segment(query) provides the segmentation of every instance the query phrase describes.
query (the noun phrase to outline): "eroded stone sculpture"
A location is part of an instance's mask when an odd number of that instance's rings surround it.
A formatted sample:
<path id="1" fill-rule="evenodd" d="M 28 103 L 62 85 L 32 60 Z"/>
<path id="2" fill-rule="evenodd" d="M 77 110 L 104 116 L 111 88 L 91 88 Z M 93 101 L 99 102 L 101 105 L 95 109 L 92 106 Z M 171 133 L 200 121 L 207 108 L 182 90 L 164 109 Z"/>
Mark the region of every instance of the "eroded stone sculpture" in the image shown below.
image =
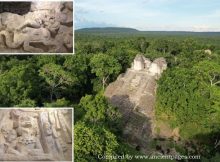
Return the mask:
<path id="1" fill-rule="evenodd" d="M 73 53 L 73 2 L 69 1 L 63 2 L 54 2 L 32 1 L 31 4 L 30 11 L 24 15 L 20 15 L 15 13 L 7 12 L 0 13 L 0 47 L 1 53 Z"/>
<path id="2" fill-rule="evenodd" d="M 62 109 L 7 109 L 1 110 L 0 108 L 0 161 L 72 161 L 72 113 L 71 109 L 67 109 L 65 113 Z"/>

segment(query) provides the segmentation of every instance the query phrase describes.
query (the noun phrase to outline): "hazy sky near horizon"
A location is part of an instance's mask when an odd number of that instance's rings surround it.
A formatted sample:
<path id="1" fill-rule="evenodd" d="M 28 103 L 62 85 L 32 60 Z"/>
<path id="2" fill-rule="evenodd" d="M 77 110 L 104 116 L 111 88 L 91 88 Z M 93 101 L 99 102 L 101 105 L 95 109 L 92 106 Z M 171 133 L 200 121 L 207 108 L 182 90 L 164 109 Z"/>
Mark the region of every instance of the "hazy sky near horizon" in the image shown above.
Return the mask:
<path id="1" fill-rule="evenodd" d="M 76 29 L 82 28 L 95 27 L 126 27 L 135 28 L 141 30 L 147 30 L 153 31 L 157 30 L 161 31 L 220 31 L 220 0 L 75 0 L 75 23 Z"/>

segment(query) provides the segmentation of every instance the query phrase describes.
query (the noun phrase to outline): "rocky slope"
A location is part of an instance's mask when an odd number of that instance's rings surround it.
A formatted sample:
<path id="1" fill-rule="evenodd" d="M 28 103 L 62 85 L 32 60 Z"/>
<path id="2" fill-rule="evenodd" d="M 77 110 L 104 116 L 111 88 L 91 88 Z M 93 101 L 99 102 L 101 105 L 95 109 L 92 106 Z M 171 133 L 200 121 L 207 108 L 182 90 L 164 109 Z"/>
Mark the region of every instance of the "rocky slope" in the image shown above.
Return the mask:
<path id="1" fill-rule="evenodd" d="M 115 106 L 118 107 L 123 117 L 123 124 L 124 128 L 123 133 L 125 138 L 127 142 L 139 148 L 145 148 L 151 139 L 154 138 L 154 117 L 154 110 L 156 91 L 157 86 L 156 81 L 160 76 L 167 66 L 166 62 L 164 58 L 158 58 L 152 62 L 141 55 L 137 55 L 133 62 L 132 67 L 128 69 L 126 73 L 119 76 L 116 81 L 112 83 L 106 88 L 105 95 L 109 100 L 110 103 Z"/>

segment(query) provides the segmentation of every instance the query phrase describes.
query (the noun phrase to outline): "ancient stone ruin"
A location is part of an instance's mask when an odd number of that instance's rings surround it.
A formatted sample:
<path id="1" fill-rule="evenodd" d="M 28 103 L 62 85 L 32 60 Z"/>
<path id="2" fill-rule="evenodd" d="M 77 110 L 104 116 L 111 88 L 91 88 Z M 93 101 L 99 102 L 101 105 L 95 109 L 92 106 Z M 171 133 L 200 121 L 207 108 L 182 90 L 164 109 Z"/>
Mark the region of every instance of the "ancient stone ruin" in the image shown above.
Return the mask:
<path id="1" fill-rule="evenodd" d="M 152 62 L 148 59 L 141 55 L 137 55 L 135 58 L 131 68 L 127 69 L 126 73 L 119 76 L 116 81 L 112 83 L 106 88 L 105 95 L 109 100 L 110 103 L 115 106 L 118 107 L 123 117 L 123 124 L 124 128 L 123 133 L 125 138 L 128 142 L 136 147 L 146 148 L 149 140 L 153 138 L 154 134 L 154 109 L 156 93 L 156 88 L 157 86 L 156 81 L 161 75 L 164 70 L 166 70 L 167 66 L 166 60 L 163 58 L 157 58 Z"/>
<path id="2" fill-rule="evenodd" d="M 27 108 L 25 109 L 0 109 L 0 161 L 72 161 L 72 109 L 33 109 Z"/>
<path id="3" fill-rule="evenodd" d="M 73 2 L 71 1 L 54 2 L 50 1 L 47 2 L 43 1 L 34 1 L 32 2 L 0 2 L 0 52 L 3 53 L 73 53 Z"/>
<path id="4" fill-rule="evenodd" d="M 154 76 L 157 78 L 159 78 L 163 71 L 164 70 L 166 70 L 167 66 L 166 60 L 163 58 L 159 58 L 155 59 L 152 63 L 149 59 L 145 58 L 143 55 L 137 54 L 135 58 L 133 63 L 132 64 L 132 69 L 138 71 L 143 71 L 148 72 L 149 75 Z"/>

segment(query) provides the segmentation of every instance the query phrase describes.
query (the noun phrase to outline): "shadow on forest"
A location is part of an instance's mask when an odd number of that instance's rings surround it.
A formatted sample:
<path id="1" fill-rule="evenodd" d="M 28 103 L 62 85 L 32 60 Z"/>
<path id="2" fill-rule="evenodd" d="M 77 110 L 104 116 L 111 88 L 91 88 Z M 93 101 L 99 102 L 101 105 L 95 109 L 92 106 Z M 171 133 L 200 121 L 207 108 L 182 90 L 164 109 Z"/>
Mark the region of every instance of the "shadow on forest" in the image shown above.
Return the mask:
<path id="1" fill-rule="evenodd" d="M 191 138 L 190 142 L 189 143 L 186 143 L 186 145 L 188 144 L 189 147 L 192 147 L 195 151 L 194 153 L 201 155 L 201 156 L 206 158 L 210 158 L 214 157 L 217 153 L 220 153 L 220 132 L 211 132 L 213 133 L 203 134 L 198 134 Z"/>

